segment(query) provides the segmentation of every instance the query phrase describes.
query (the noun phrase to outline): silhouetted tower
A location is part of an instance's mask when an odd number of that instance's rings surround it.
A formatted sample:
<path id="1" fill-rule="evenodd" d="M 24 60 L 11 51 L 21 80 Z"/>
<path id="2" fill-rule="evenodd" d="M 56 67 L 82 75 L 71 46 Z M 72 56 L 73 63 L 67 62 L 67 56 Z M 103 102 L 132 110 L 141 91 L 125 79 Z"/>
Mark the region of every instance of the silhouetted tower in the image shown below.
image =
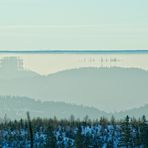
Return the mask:
<path id="1" fill-rule="evenodd" d="M 17 57 L 5 57 L 1 59 L 0 60 L 0 68 L 2 68 L 4 70 L 10 70 L 8 71 L 13 70 L 11 71 L 18 70 L 23 70 L 23 60 Z"/>

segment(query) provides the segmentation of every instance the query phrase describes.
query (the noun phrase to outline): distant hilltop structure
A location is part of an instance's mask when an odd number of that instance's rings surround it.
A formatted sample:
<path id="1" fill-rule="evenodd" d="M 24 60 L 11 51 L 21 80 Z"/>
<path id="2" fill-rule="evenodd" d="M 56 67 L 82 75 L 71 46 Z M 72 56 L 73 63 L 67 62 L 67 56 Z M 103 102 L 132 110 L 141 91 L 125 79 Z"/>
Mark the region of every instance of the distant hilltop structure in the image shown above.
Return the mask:
<path id="1" fill-rule="evenodd" d="M 19 71 L 24 69 L 23 66 L 23 60 L 18 57 L 5 57 L 1 59 L 0 60 L 0 68 L 4 70 L 15 71 Z"/>
<path id="2" fill-rule="evenodd" d="M 13 56 L 15 57 L 4 57 L 0 59 L 0 80 L 3 79 L 3 80 L 7 79 L 11 80 L 16 79 L 20 79 L 21 81 L 22 77 L 24 79 L 28 77 L 31 78 L 36 76 L 37 75 L 36 73 L 29 70 L 27 70 L 24 68 L 24 64 L 23 59 L 19 58 L 21 57 L 17 57 Z"/>

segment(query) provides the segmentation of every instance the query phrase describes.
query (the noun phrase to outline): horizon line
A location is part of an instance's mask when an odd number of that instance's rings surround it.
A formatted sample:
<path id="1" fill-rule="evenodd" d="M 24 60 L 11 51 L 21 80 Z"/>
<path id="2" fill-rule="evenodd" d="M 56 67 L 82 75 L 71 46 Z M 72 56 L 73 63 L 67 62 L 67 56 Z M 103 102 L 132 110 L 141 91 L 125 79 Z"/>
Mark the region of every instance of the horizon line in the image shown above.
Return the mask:
<path id="1" fill-rule="evenodd" d="M 71 49 L 67 50 L 69 49 L 57 49 L 59 50 L 55 49 L 56 50 L 52 49 L 52 50 L 49 49 L 45 50 L 47 49 L 43 50 L 39 49 L 40 50 L 0 50 L 0 54 L 6 53 L 7 54 L 28 54 L 26 53 L 31 54 L 90 54 L 90 53 L 94 54 L 92 53 L 97 54 L 110 54 L 114 53 L 121 54 L 137 54 L 148 53 L 148 49 L 121 49 L 121 50 L 119 49 L 115 50 L 117 49 L 110 50 L 112 49 L 103 50 L 102 48 L 101 50 L 97 49 L 99 50 L 95 49 L 96 50 L 92 49 L 93 50 L 89 49 L 90 50 L 84 49 L 85 50 L 81 49 L 82 50 L 75 49 L 69 50 Z"/>

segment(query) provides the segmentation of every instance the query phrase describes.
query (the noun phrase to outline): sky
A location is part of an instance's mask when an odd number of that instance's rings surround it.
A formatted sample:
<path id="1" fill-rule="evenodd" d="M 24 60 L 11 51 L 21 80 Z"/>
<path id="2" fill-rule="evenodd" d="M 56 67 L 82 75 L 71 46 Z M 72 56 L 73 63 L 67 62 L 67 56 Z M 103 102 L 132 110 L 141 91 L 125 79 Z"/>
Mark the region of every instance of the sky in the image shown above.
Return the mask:
<path id="1" fill-rule="evenodd" d="M 148 0 L 80 0 L 14 0 L 0 0 L 0 50 L 31 50 L 38 49 L 42 50 L 49 49 L 113 49 L 148 49 L 147 39 L 148 37 Z"/>

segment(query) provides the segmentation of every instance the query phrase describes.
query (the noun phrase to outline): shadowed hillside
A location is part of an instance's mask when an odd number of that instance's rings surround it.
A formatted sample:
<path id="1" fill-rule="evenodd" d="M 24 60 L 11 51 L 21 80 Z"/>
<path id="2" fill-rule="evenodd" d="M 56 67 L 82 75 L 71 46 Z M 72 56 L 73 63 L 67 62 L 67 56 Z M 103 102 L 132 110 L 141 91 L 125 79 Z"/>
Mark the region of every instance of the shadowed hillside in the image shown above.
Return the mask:
<path id="1" fill-rule="evenodd" d="M 82 120 L 83 119 L 88 115 L 89 118 L 92 119 L 98 119 L 103 116 L 109 119 L 113 116 L 112 115 L 117 119 L 125 118 L 126 115 L 129 115 L 131 117 L 135 116 L 134 117 L 138 118 L 144 115 L 147 117 L 148 117 L 148 105 L 146 105 L 142 107 L 136 109 L 128 110 L 124 112 L 115 113 L 111 114 L 112 113 L 106 113 L 95 108 L 91 107 L 81 106 L 79 105 L 69 104 L 61 102 L 47 102 L 36 101 L 27 97 L 19 97 L 1 96 L 0 99 L 0 118 L 3 118 L 6 114 L 8 118 L 14 119 L 26 118 L 26 113 L 28 110 L 33 118 L 37 117 L 46 118 L 52 118 L 55 116 L 59 119 L 69 119 L 72 114 L 75 118 L 76 119 L 78 118 Z"/>
<path id="2" fill-rule="evenodd" d="M 87 114 L 91 119 L 101 118 L 99 117 L 104 116 L 108 117 L 109 114 L 106 113 L 102 111 L 100 111 L 95 108 L 91 107 L 87 107 L 70 104 L 68 104 L 61 102 L 46 102 L 36 101 L 33 99 L 32 99 L 25 97 L 19 97 L 1 96 L 0 99 L 0 118 L 3 118 L 5 114 L 6 116 L 7 114 L 8 118 L 14 119 L 26 118 L 26 112 L 28 111 L 30 112 L 32 117 L 50 118 L 55 116 L 59 119 L 63 119 L 66 118 L 66 119 L 70 118 L 71 115 L 73 115 L 77 118 L 83 119 Z"/>

